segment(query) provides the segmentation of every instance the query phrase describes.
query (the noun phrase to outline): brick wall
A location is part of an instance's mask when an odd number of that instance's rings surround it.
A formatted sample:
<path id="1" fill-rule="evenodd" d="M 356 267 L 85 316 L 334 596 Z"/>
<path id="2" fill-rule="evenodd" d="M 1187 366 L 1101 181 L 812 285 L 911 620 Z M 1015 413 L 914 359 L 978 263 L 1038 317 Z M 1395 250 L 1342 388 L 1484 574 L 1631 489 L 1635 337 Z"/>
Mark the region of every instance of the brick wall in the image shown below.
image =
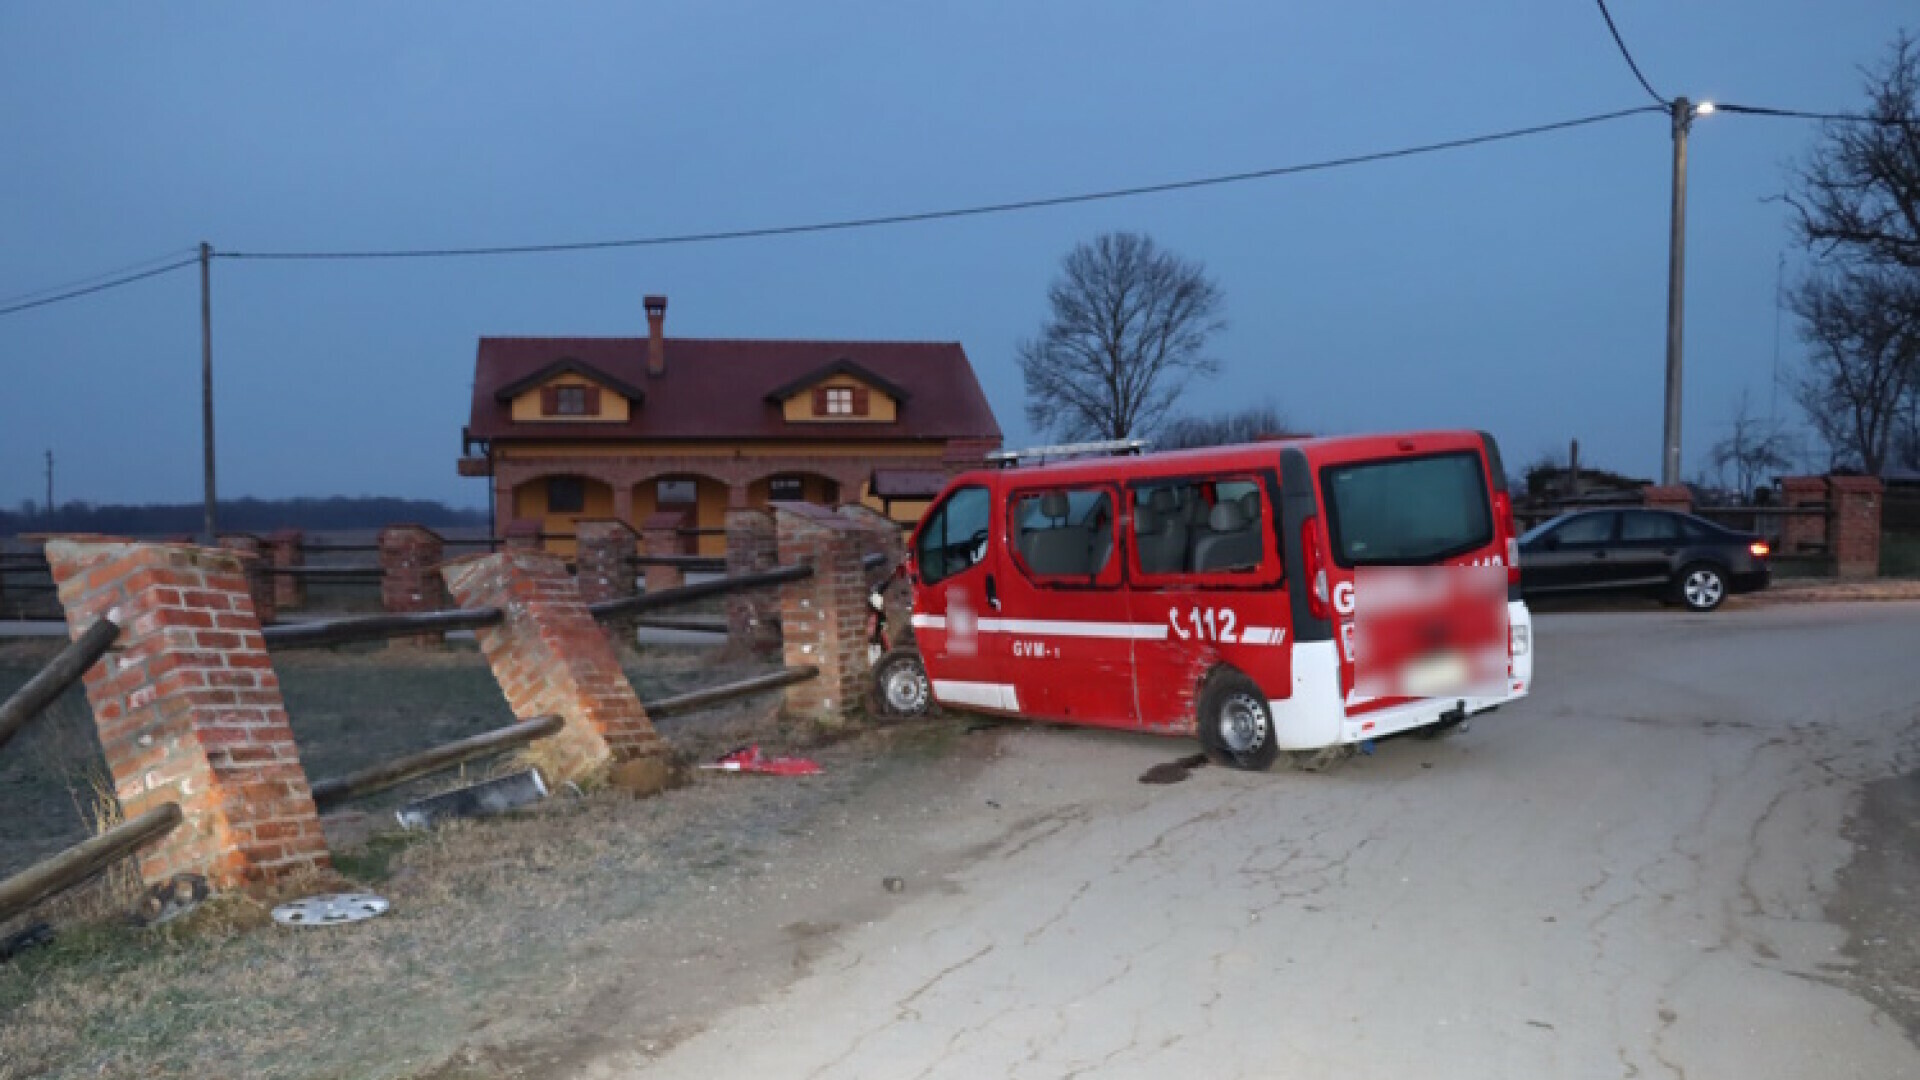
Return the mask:
<path id="1" fill-rule="evenodd" d="M 378 540 L 380 565 L 382 572 L 382 603 L 385 611 L 398 614 L 437 611 L 452 607 L 438 568 L 444 557 L 444 541 L 436 532 L 418 525 L 395 525 L 382 530 Z M 392 645 L 435 646 L 444 644 L 444 634 L 433 633 L 390 639 Z"/>
<path id="2" fill-rule="evenodd" d="M 522 720 L 557 713 L 566 723 L 560 732 L 533 744 L 550 780 L 591 782 L 610 776 L 617 782 L 630 777 L 631 786 L 655 789 L 664 781 L 664 770 L 623 770 L 624 766 L 663 763 L 666 750 L 626 678 L 607 635 L 587 611 L 576 583 L 559 558 L 539 552 L 514 551 L 468 557 L 442 568 L 453 595 L 464 608 L 498 607 L 506 613 L 503 623 L 477 631 L 480 646 L 515 715 Z"/>
<path id="3" fill-rule="evenodd" d="M 780 590 L 776 589 L 757 589 L 728 595 L 726 602 L 730 651 L 765 656 L 779 653 L 782 638 Z M 780 564 L 775 518 L 770 510 L 732 508 L 726 515 L 727 573 L 732 576 L 771 569 Z"/>
<path id="4" fill-rule="evenodd" d="M 780 594 L 784 661 L 788 667 L 817 666 L 821 677 L 787 687 L 784 708 L 789 717 L 827 725 L 839 725 L 862 715 L 867 683 L 864 598 L 867 590 L 861 560 L 868 530 L 837 512 L 808 504 L 776 503 L 775 518 L 780 563 L 813 566 L 813 576 L 784 586 Z"/>
<path id="5" fill-rule="evenodd" d="M 203 874 L 216 889 L 264 883 L 330 867 L 324 839 L 253 607 L 252 593 L 235 552 L 179 545 L 138 544 L 101 538 L 55 538 L 46 547 L 70 630 L 77 637 L 100 616 L 114 612 L 124 631 L 113 650 L 85 674 L 85 687 L 122 811 L 129 819 L 170 801 L 179 803 L 185 819 L 173 832 L 142 851 L 139 862 L 142 880 L 156 884 L 178 873 Z"/>
<path id="6" fill-rule="evenodd" d="M 304 550 L 305 534 L 301 529 L 288 528 L 275 531 L 266 538 L 270 565 L 276 568 L 295 568 L 304 566 Z M 283 611 L 296 609 L 306 606 L 306 591 L 304 579 L 289 575 L 274 575 L 274 594 L 276 610 Z"/>
<path id="7" fill-rule="evenodd" d="M 1878 478 L 1864 476 L 1831 476 L 1826 478 L 1828 493 L 1828 542 L 1835 561 L 1837 574 L 1842 578 L 1870 578 L 1879 573 L 1882 511 L 1884 502 L 1884 486 Z"/>
<path id="8" fill-rule="evenodd" d="M 1687 513 L 1692 511 L 1693 503 L 1691 491 L 1683 485 L 1652 485 L 1642 489 L 1643 505 L 1649 508 L 1669 510 Z"/>
<path id="9" fill-rule="evenodd" d="M 259 536 L 249 533 L 229 533 L 220 535 L 218 543 L 220 547 L 241 553 L 243 568 L 248 582 L 256 616 L 262 626 L 275 621 L 277 607 L 272 575 L 267 572 L 271 564 L 267 558 L 265 541 Z"/>
<path id="10" fill-rule="evenodd" d="M 586 519 L 576 523 L 577 549 L 576 560 L 577 574 L 582 600 L 589 604 L 635 595 L 636 571 L 631 558 L 635 553 L 638 536 L 632 527 L 618 520 Z"/>
<path id="11" fill-rule="evenodd" d="M 690 542 L 693 538 L 682 535 L 681 530 L 693 527 L 693 516 L 688 509 L 656 511 L 647 515 L 641 525 L 642 547 L 647 556 L 671 556 L 691 554 L 697 545 Z M 656 594 L 666 589 L 681 587 L 685 579 L 684 571 L 680 567 L 648 565 L 645 569 L 645 586 L 648 593 Z"/>
<path id="12" fill-rule="evenodd" d="M 1826 548 L 1826 522 L 1819 516 L 1811 514 L 1792 514 L 1783 516 L 1780 554 L 1792 555 L 1823 552 Z M 1826 503 L 1827 489 L 1824 477 L 1787 477 L 1780 481 L 1782 492 L 1782 505 L 1788 507 L 1803 507 Z"/>

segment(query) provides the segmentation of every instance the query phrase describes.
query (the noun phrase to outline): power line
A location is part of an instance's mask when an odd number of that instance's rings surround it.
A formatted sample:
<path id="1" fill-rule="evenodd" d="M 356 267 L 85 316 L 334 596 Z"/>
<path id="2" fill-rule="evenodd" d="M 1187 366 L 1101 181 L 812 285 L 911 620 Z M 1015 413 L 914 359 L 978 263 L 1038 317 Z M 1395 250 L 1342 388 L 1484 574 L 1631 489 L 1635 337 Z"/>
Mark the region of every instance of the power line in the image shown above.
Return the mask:
<path id="1" fill-rule="evenodd" d="M 580 242 L 448 248 L 320 251 L 217 251 L 214 258 L 295 261 L 474 257 L 554 253 L 688 244 L 786 236 L 935 221 L 1072 205 L 1233 184 L 1373 163 L 1516 139 L 1611 121 L 1642 113 L 1666 111 L 1664 107 L 1641 106 L 1567 120 L 1468 137 L 1327 160 L 1141 186 L 957 208 L 794 225 Z"/>
<path id="2" fill-rule="evenodd" d="M 1885 126 L 1920 127 L 1920 118 L 1882 117 L 1854 114 L 1826 113 L 1715 102 L 1715 111 L 1780 118 L 1873 124 Z"/>
<path id="3" fill-rule="evenodd" d="M 183 248 L 150 257 L 127 265 L 100 271 L 67 281 L 0 298 L 0 307 L 42 297 L 49 293 L 65 291 L 93 284 L 104 279 L 143 270 L 164 262 L 185 256 L 197 250 L 192 248 Z"/>
<path id="4" fill-rule="evenodd" d="M 1653 99 L 1663 108 L 1669 107 L 1669 99 L 1655 91 L 1641 71 L 1626 45 L 1607 7 L 1605 0 L 1595 0 L 1601 13 L 1623 58 L 1640 84 Z"/>
<path id="5" fill-rule="evenodd" d="M 86 287 L 73 289 L 53 295 L 0 308 L 0 317 L 116 288 L 190 266 L 200 261 L 197 255 L 138 273 L 130 274 Z"/>

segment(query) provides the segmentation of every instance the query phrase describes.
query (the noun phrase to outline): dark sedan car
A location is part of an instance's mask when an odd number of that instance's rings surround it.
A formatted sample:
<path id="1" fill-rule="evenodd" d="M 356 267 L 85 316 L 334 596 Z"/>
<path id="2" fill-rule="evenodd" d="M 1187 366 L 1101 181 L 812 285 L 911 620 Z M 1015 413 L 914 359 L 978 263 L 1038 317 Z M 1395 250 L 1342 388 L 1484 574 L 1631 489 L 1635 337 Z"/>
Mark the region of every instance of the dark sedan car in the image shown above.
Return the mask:
<path id="1" fill-rule="evenodd" d="M 1568 513 L 1536 527 L 1520 538 L 1522 590 L 1529 596 L 1611 589 L 1659 592 L 1697 612 L 1717 609 L 1727 594 L 1765 588 L 1770 579 L 1768 543 L 1758 535 L 1734 531 L 1683 513 L 1643 509 L 1601 509 Z"/>

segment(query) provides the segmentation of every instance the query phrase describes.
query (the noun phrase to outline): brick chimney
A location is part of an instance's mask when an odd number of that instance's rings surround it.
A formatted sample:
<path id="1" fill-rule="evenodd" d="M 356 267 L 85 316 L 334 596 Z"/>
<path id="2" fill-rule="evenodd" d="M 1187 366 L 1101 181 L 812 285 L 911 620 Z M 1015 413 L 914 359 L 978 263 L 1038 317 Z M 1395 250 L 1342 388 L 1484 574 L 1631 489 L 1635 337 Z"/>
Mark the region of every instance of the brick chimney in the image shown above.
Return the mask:
<path id="1" fill-rule="evenodd" d="M 649 326 L 649 338 L 647 372 L 649 376 L 662 376 L 665 372 L 664 334 L 664 322 L 668 299 L 663 295 L 648 295 L 643 299 Z"/>

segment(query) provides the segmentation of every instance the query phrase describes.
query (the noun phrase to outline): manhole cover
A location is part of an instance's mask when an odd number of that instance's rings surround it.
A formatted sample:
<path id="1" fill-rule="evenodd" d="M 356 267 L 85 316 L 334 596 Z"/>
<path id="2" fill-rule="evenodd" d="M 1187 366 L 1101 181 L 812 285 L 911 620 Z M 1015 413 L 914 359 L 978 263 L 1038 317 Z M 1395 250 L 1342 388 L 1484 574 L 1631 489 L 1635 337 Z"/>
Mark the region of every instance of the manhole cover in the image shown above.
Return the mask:
<path id="1" fill-rule="evenodd" d="M 390 905 L 386 899 L 369 894 L 327 894 L 295 901 L 276 907 L 272 912 L 272 917 L 278 924 L 290 926 L 327 925 L 355 922 L 375 917 L 387 912 Z"/>

